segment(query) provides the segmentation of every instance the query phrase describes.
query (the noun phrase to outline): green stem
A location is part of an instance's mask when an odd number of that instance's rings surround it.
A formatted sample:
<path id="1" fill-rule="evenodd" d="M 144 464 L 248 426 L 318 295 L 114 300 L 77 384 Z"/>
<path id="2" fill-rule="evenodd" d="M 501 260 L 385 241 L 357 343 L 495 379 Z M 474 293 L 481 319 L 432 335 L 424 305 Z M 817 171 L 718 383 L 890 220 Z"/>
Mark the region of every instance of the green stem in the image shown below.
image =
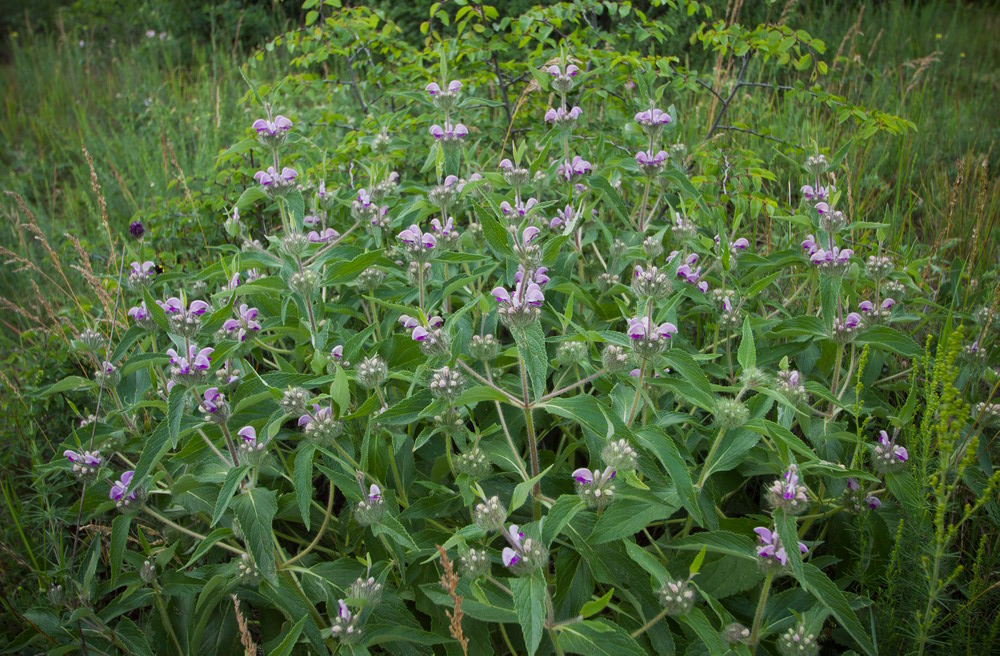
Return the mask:
<path id="1" fill-rule="evenodd" d="M 530 401 L 526 368 L 524 360 L 519 351 L 518 355 L 524 403 L 524 410 L 527 438 L 529 450 L 531 473 L 532 478 L 537 477 L 539 473 L 539 462 L 535 432 L 534 428 Z M 532 489 L 532 493 L 535 498 L 534 507 L 535 520 L 540 520 L 540 505 L 537 499 L 541 494 L 540 483 L 536 482 Z"/>
<path id="2" fill-rule="evenodd" d="M 713 460 L 717 452 L 725 433 L 725 429 L 721 428 L 718 433 L 703 464 L 702 470 L 696 485 L 697 488 L 702 488 L 708 476 L 709 470 L 709 466 Z"/>
<path id="3" fill-rule="evenodd" d="M 164 627 L 170 636 L 179 655 L 184 656 L 185 652 L 180 643 L 163 601 L 161 591 L 159 586 L 154 579 L 152 586 L 154 591 L 157 607 Z"/>
<path id="4" fill-rule="evenodd" d="M 769 572 L 766 577 L 763 586 L 754 618 L 749 640 L 749 644 L 755 651 L 758 642 L 763 613 L 772 583 L 775 575 L 774 572 Z"/>
<path id="5" fill-rule="evenodd" d="M 643 358 L 640 367 L 640 373 L 637 384 L 636 393 L 628 416 L 626 420 L 626 427 L 631 427 L 633 421 L 636 415 L 639 403 L 639 400 L 642 395 L 642 386 L 645 378 L 646 360 L 647 359 Z"/>

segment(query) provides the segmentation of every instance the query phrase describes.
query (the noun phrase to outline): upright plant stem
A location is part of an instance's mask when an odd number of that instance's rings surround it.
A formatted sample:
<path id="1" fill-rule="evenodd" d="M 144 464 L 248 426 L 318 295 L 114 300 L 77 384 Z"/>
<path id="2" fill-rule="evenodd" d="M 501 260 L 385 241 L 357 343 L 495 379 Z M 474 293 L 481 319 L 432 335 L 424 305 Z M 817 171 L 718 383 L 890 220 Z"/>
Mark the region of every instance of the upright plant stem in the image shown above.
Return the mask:
<path id="1" fill-rule="evenodd" d="M 774 576 L 774 572 L 769 572 L 766 577 L 763 586 L 754 618 L 749 640 L 749 644 L 755 651 L 759 638 L 760 627 L 764 610 Z"/>
<path id="2" fill-rule="evenodd" d="M 529 447 L 531 478 L 537 477 L 539 472 L 539 462 L 536 439 L 532 416 L 526 368 L 523 356 L 518 352 L 518 359 L 522 386 L 527 439 Z M 534 512 L 536 520 L 540 519 L 540 504 L 537 498 L 541 495 L 540 482 L 533 484 L 532 493 L 535 498 L 534 505 Z"/>
<path id="3" fill-rule="evenodd" d="M 700 489 L 703 485 L 708 476 L 709 468 L 718 450 L 725 432 L 724 428 L 721 427 L 712 445 L 704 463 L 696 487 Z"/>

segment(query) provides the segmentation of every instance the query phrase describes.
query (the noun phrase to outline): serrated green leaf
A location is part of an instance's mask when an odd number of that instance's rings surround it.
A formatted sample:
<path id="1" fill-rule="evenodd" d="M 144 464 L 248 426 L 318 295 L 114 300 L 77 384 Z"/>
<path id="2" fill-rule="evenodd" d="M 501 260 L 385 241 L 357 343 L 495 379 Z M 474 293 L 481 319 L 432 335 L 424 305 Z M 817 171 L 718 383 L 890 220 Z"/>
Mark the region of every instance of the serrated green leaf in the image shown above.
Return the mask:
<path id="1" fill-rule="evenodd" d="M 542 576 L 536 572 L 530 576 L 518 577 L 511 582 L 515 609 L 523 634 L 528 656 L 533 656 L 538 649 L 544 630 L 546 590 L 546 585 Z"/>

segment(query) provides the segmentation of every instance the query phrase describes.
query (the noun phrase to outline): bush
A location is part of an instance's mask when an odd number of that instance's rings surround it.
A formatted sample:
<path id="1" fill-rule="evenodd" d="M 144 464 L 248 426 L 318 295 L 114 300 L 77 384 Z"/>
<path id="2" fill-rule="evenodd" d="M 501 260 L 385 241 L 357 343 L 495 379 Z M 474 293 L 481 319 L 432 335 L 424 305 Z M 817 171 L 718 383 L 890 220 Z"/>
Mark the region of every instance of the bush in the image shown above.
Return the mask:
<path id="1" fill-rule="evenodd" d="M 989 385 L 997 296 L 985 289 L 955 313 L 960 277 L 932 300 L 923 282 L 931 265 L 899 247 L 891 224 L 856 216 L 847 167 L 850 149 L 910 132 L 908 120 L 859 106 L 824 89 L 825 43 L 787 25 L 716 22 L 697 2 L 657 23 L 630 6 L 579 1 L 503 18 L 489 6 L 434 7 L 414 46 L 379 11 L 304 4 L 306 26 L 270 42 L 243 71 L 257 120 L 216 160 L 215 182 L 244 189 L 238 197 L 205 197 L 204 208 L 224 207 L 224 219 L 199 228 L 202 241 L 175 253 L 138 216 L 103 280 L 94 274 L 94 320 L 70 345 L 94 374 L 66 377 L 38 394 L 96 409 L 33 473 L 38 507 L 51 509 L 53 545 L 36 555 L 32 537 L 19 533 L 46 598 L 22 613 L 30 625 L 11 644 L 24 651 L 51 644 L 133 652 L 398 653 L 781 653 L 924 651 L 961 633 L 988 645 L 999 625 L 972 622 L 991 602 L 997 483 L 986 432 L 999 415 Z M 854 139 L 807 149 L 792 142 L 748 93 L 779 95 L 792 110 L 850 124 Z M 686 60 L 653 54 L 677 30 L 690 28 L 697 53 Z M 254 79 L 282 49 L 292 58 L 289 75 L 271 83 Z M 778 145 L 766 161 L 752 145 L 769 139 Z M 730 75 L 700 72 L 722 62 L 732 53 Z M 24 504 L 4 489 L 12 517 Z M 691 96 L 714 99 L 708 116 Z"/>

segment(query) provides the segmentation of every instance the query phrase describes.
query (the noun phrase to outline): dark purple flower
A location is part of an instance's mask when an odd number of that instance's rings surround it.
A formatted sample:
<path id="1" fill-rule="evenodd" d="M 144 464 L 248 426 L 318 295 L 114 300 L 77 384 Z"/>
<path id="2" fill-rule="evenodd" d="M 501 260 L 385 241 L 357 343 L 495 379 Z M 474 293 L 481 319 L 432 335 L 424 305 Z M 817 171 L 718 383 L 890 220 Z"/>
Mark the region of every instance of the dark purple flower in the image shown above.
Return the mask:
<path id="1" fill-rule="evenodd" d="M 133 221 L 129 226 L 129 231 L 132 237 L 138 240 L 141 240 L 145 232 L 144 224 L 140 221 Z"/>

